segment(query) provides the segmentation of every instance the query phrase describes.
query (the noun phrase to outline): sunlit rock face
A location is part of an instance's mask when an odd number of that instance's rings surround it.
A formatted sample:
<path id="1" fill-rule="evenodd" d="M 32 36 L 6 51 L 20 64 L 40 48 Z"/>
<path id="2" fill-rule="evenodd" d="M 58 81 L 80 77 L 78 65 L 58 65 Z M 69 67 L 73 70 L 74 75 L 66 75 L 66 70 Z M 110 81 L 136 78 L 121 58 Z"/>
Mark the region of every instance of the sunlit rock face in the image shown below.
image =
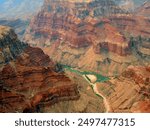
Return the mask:
<path id="1" fill-rule="evenodd" d="M 112 79 L 107 82 L 103 83 L 98 83 L 99 89 L 100 92 L 106 96 L 107 100 L 108 100 L 113 112 L 150 112 L 150 70 L 150 66 L 145 67 L 141 66 L 130 66 L 117 78 Z"/>
<path id="2" fill-rule="evenodd" d="M 103 24 L 107 23 L 107 19 L 106 22 L 99 18 L 103 16 L 107 16 L 112 15 L 119 12 L 120 13 L 125 13 L 118 7 L 110 0 L 108 1 L 101 0 L 97 1 L 89 0 L 91 1 L 78 1 L 80 0 L 74 1 L 68 1 L 66 0 L 62 1 L 58 1 L 46 0 L 43 7 L 42 11 L 33 19 L 30 25 L 30 29 L 28 29 L 25 40 L 33 40 L 31 39 L 27 37 L 31 37 L 28 34 L 28 33 L 32 35 L 34 40 L 35 39 L 43 39 L 43 42 L 48 39 L 52 40 L 56 40 L 60 39 L 63 40 L 69 44 L 70 46 L 78 48 L 79 47 L 85 47 L 90 45 L 94 43 L 95 42 L 91 40 L 95 37 L 94 31 L 98 31 L 97 26 L 101 26 L 101 24 L 103 28 Z M 41 44 L 43 43 L 38 43 Z"/>
<path id="3" fill-rule="evenodd" d="M 56 1 L 52 0 L 45 0 L 42 9 L 31 21 L 30 25 L 27 30 L 25 36 L 24 40 L 33 46 L 37 46 L 43 49 L 45 53 L 49 55 L 53 60 L 57 62 L 75 67 L 81 68 L 87 70 L 97 71 L 106 74 L 110 73 L 111 75 L 122 72 L 127 66 L 134 63 L 138 64 L 138 62 L 145 59 L 137 54 L 139 42 L 136 38 L 140 36 L 148 38 L 149 36 L 149 26 L 148 18 L 143 16 L 139 20 L 139 16 L 135 16 L 128 11 L 124 9 L 122 9 L 111 0 L 100 0 L 78 1 L 60 0 Z M 137 47 L 133 50 L 130 37 L 134 37 L 137 43 L 133 44 Z"/>
<path id="4" fill-rule="evenodd" d="M 136 7 L 133 12 L 129 15 L 123 15 L 117 16 L 119 15 L 113 16 L 112 15 L 111 20 L 114 25 L 122 32 L 131 36 L 131 35 L 136 37 L 140 36 L 142 37 L 149 38 L 150 36 L 150 26 L 149 28 L 150 22 L 149 23 L 150 13 L 150 7 L 149 9 L 150 5 L 150 2 L 148 1 L 144 2 L 143 0 L 143 5 L 141 2 L 141 5 L 137 5 L 140 7 Z M 135 1 L 134 1 L 135 4 L 139 3 Z"/>

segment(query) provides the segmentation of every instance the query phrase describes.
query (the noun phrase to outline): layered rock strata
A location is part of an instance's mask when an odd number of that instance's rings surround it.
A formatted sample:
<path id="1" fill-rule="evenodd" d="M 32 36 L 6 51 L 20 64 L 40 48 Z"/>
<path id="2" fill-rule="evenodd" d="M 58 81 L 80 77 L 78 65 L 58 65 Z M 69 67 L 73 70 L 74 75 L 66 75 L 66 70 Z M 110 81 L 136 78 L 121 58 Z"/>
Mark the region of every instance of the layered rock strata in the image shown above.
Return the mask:
<path id="1" fill-rule="evenodd" d="M 111 107 L 114 112 L 150 112 L 149 104 L 150 100 L 150 68 L 149 66 L 145 67 L 139 66 L 129 66 L 126 71 L 122 73 L 122 75 L 116 78 L 112 79 L 108 82 L 102 83 L 98 83 L 99 91 L 104 94 L 107 98 Z"/>
<path id="2" fill-rule="evenodd" d="M 64 73 L 59 73 L 55 72 L 55 64 L 50 60 L 48 56 L 44 54 L 42 50 L 38 48 L 33 48 L 29 46 L 25 46 L 18 40 L 16 35 L 10 28 L 6 27 L 0 27 L 0 48 L 2 52 L 3 62 L 1 62 L 0 81 L 0 112 L 41 112 L 40 106 L 44 107 L 53 105 L 61 101 L 77 100 L 80 96 L 78 89 L 77 84 L 73 83 L 69 78 L 64 75 Z M 7 52 L 3 53 L 7 46 Z M 12 58 L 5 58 L 10 57 Z"/>
<path id="3" fill-rule="evenodd" d="M 69 66 L 76 67 L 86 70 L 100 72 L 106 75 L 112 75 L 119 74 L 126 69 L 125 68 L 131 64 L 141 64 L 141 62 L 145 64 L 149 64 L 148 60 L 144 61 L 145 59 L 138 53 L 137 49 L 133 49 L 130 45 L 131 45 L 130 36 L 137 37 L 140 35 L 143 37 L 149 38 L 149 22 L 148 18 L 141 16 L 135 16 L 123 10 L 112 1 L 110 0 L 101 0 L 79 1 L 71 1 L 67 0 L 61 1 L 45 0 L 42 10 L 32 20 L 29 27 L 26 32 L 25 39 L 30 45 L 39 47 L 55 61 Z M 138 44 L 135 44 L 136 48 L 137 48 Z M 139 51 L 143 54 L 143 51 Z"/>

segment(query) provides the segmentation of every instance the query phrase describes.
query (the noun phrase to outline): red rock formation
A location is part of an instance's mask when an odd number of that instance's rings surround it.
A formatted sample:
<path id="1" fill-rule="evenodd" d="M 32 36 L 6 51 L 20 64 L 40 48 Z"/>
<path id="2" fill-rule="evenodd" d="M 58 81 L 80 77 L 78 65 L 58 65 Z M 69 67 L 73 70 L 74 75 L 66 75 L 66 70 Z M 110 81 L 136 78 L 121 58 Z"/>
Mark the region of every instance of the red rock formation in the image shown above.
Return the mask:
<path id="1" fill-rule="evenodd" d="M 135 112 L 149 113 L 150 113 L 150 101 L 149 100 L 147 101 L 142 101 L 138 103 L 137 104 L 133 109 L 132 107 L 132 111 Z"/>
<path id="2" fill-rule="evenodd" d="M 149 18 L 141 16 L 138 16 L 138 12 L 137 15 L 121 15 L 111 16 L 110 19 L 115 26 L 122 32 L 125 33 L 125 32 L 130 34 L 131 35 L 136 37 L 137 36 L 147 37 L 148 38 L 150 34 L 150 30 L 149 25 L 150 25 L 149 20 Z"/>
<path id="3" fill-rule="evenodd" d="M 26 48 L 22 48 L 21 53 L 17 55 L 12 59 L 11 59 L 1 67 L 0 65 L 0 100 L 1 104 L 0 105 L 0 112 L 39 112 L 41 108 L 41 107 L 39 109 L 39 105 L 43 106 L 42 107 L 46 107 L 46 105 L 52 105 L 55 103 L 62 101 L 75 100 L 79 98 L 79 95 L 77 85 L 73 83 L 72 82 L 69 78 L 64 75 L 64 73 L 59 73 L 55 72 L 55 64 L 50 60 L 48 56 L 44 54 L 42 50 L 38 48 L 34 48 L 29 46 L 26 46 Z M 8 41 L 7 45 L 11 47 L 11 44 L 16 42 L 12 40 L 11 40 L 9 41 Z M 5 46 L 5 39 L 1 45 L 1 49 L 4 50 Z M 22 46 L 21 42 L 17 42 L 18 46 Z M 7 38 L 9 33 L 5 33 L 5 35 L 3 31 L 3 33 Z M 12 49 L 11 53 L 14 55 L 15 51 L 14 49 L 14 53 Z M 9 53 L 9 48 L 7 52 Z M 9 32 L 9 28 L 7 31 Z"/>
<path id="4" fill-rule="evenodd" d="M 132 67 L 134 66 L 130 66 L 126 71 L 122 73 L 122 75 L 109 81 L 105 83 L 100 83 L 98 84 L 99 88 L 99 91 L 105 95 L 103 96 L 106 96 L 108 101 L 114 112 L 150 112 L 149 106 L 150 104 L 150 75 L 149 66 L 145 67 L 139 66 Z"/>
<path id="5" fill-rule="evenodd" d="M 146 1 L 148 2 L 146 2 L 138 8 L 136 9 L 134 13 L 129 15 L 130 14 L 126 15 L 115 15 L 110 17 L 110 19 L 116 27 L 119 27 L 117 28 L 121 30 L 120 31 L 128 33 L 131 35 L 135 36 L 139 36 L 140 34 L 140 36 L 149 38 L 150 32 L 150 24 L 149 20 L 150 16 L 150 2 Z"/>
<path id="6" fill-rule="evenodd" d="M 71 47 L 75 48 L 79 48 L 86 47 L 90 45 L 94 45 L 96 43 L 100 43 L 106 41 L 108 44 L 108 50 L 118 54 L 119 55 L 127 55 L 126 50 L 128 49 L 127 40 L 113 27 L 111 27 L 109 20 L 100 18 L 101 15 L 106 15 L 105 13 L 100 15 L 97 14 L 99 8 L 99 12 L 101 12 L 101 5 L 107 6 L 105 7 L 107 8 L 111 8 L 110 12 L 109 13 L 113 14 L 113 9 L 114 10 L 120 10 L 121 13 L 121 9 L 117 8 L 113 2 L 112 1 L 108 1 L 104 2 L 100 1 L 96 2 L 97 1 L 74 1 L 76 2 L 68 1 L 56 1 L 46 0 L 43 7 L 42 11 L 32 20 L 30 24 L 30 28 L 27 30 L 25 40 L 30 43 L 32 44 L 32 41 L 37 40 L 42 40 L 43 43 L 47 41 L 47 39 L 51 39 L 51 41 L 50 42 L 54 40 L 59 39 L 60 42 L 63 41 Z M 114 50 L 111 49 L 114 44 L 119 48 Z M 36 45 L 38 46 L 45 46 L 40 43 Z M 103 25 L 106 30 L 106 31 L 103 32 Z M 118 41 L 119 43 L 121 45 L 118 45 Z M 104 33 L 103 35 L 100 33 Z M 105 35 L 104 37 L 102 36 Z"/>
<path id="7" fill-rule="evenodd" d="M 60 101 L 77 99 L 79 97 L 78 93 L 77 86 L 70 81 L 64 74 L 59 74 L 54 71 L 54 64 L 50 62 L 49 58 L 46 56 L 44 54 L 41 50 L 37 48 L 33 48 L 29 47 L 25 51 L 16 61 L 13 66 L 8 64 L 3 69 L 0 74 L 0 80 L 2 81 L 1 88 L 2 89 L 1 94 L 1 101 L 3 102 L 0 111 L 3 112 L 15 112 L 17 111 L 22 112 L 28 110 L 28 112 L 30 112 L 29 110 L 35 111 L 35 109 L 34 109 L 37 105 L 42 104 L 47 101 L 47 104 L 52 105 Z M 7 89 L 6 93 L 3 89 Z M 31 51 L 32 49 L 32 53 L 31 55 Z M 40 57 L 38 56 L 40 53 Z M 10 100 L 6 100 L 9 99 L 10 97 Z M 21 102 L 20 104 L 18 103 Z"/>
<path id="8" fill-rule="evenodd" d="M 50 66 L 54 68 L 54 63 L 50 60 L 48 55 L 44 54 L 44 53 L 40 48 L 36 48 L 28 47 L 28 49 L 24 50 L 24 53 L 29 55 L 25 55 L 24 57 L 24 55 L 20 57 L 18 57 L 18 60 L 21 65 L 30 66 L 34 66 L 32 65 L 39 66 Z"/>
<path id="9" fill-rule="evenodd" d="M 125 56 L 130 54 L 132 52 L 129 52 L 129 47 L 127 41 L 126 43 L 126 38 L 121 34 L 119 32 L 116 28 L 112 26 L 108 23 L 104 24 L 104 27 L 98 31 L 97 30 L 97 35 L 99 35 L 98 38 L 99 36 L 99 40 L 101 37 L 101 41 L 97 44 L 95 44 L 94 49 L 95 49 L 95 53 L 101 53 L 100 51 L 106 50 L 106 51 L 115 53 L 121 56 Z M 101 32 L 102 32 L 104 33 L 100 35 L 100 31 Z"/>
<path id="10" fill-rule="evenodd" d="M 30 45 L 35 46 L 41 47 L 45 53 L 49 55 L 54 61 L 74 67 L 83 68 L 81 69 L 100 72 L 106 75 L 110 72 L 110 75 L 119 74 L 126 69 L 125 68 L 131 64 L 141 64 L 141 60 L 144 63 L 146 58 L 141 56 L 143 55 L 147 57 L 149 55 L 147 47 L 145 48 L 138 48 L 138 46 L 141 41 L 132 44 L 136 44 L 131 47 L 130 37 L 136 37 L 140 36 L 144 37 L 149 38 L 150 31 L 149 24 L 149 18 L 141 16 L 137 16 L 133 14 L 128 13 L 118 7 L 115 3 L 110 0 L 104 0 L 95 1 L 97 0 L 83 1 L 85 2 L 79 0 L 75 1 L 63 0 L 65 1 L 56 0 L 58 1 L 49 0 L 45 0 L 42 10 L 33 18 L 31 22 L 29 27 L 26 32 L 25 39 Z M 148 65 L 150 61 L 146 61 Z M 146 53 L 142 53 L 146 51 Z"/>
<path id="11" fill-rule="evenodd" d="M 124 76 L 128 78 L 132 78 L 137 84 L 146 84 L 150 83 L 150 66 L 146 67 L 139 67 L 132 66 L 128 67 L 128 69 L 122 74 L 126 74 Z"/>
<path id="12" fill-rule="evenodd" d="M 0 106 L 0 110 L 1 114 L 3 112 L 23 112 L 21 111 L 25 109 L 26 108 L 24 107 L 29 105 L 27 100 L 24 95 L 13 92 L 6 90 L 0 90 L 0 102 L 1 102 Z"/>

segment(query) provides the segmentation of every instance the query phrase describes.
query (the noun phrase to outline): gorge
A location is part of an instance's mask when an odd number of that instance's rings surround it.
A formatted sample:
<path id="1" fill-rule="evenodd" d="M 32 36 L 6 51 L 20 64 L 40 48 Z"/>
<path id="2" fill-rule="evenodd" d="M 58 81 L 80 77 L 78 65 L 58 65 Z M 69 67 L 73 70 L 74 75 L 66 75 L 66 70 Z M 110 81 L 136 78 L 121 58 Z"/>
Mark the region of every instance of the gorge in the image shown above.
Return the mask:
<path id="1" fill-rule="evenodd" d="M 43 0 L 43 5 L 36 15 L 30 17 L 31 19 L 26 22 L 19 20 L 0 20 L 0 24 L 7 26 L 0 26 L 0 94 L 0 112 L 67 112 L 122 112 L 150 112 L 150 2 L 147 1 L 140 5 L 139 3 L 133 0 L 132 3 L 136 4 L 140 7 L 135 6 L 133 11 L 130 6 L 123 8 L 120 4 L 113 0 Z M 15 31 L 9 27 L 7 25 L 11 26 Z"/>
<path id="2" fill-rule="evenodd" d="M 147 17 L 139 16 L 134 16 L 134 14 L 125 11 L 120 8 L 111 0 L 106 1 L 102 0 L 81 1 L 77 1 L 71 2 L 66 0 L 64 1 L 60 0 L 56 1 L 49 0 L 45 0 L 44 4 L 41 10 L 32 20 L 29 27 L 26 32 L 24 40 L 32 46 L 37 46 L 43 49 L 43 51 L 51 57 L 53 61 L 74 67 L 78 67 L 79 69 L 98 72 L 102 74 L 111 76 L 121 74 L 129 65 L 138 64 L 149 64 L 149 60 L 150 56 L 148 52 L 150 48 L 146 45 L 149 39 L 149 33 L 150 31 L 148 19 Z M 142 43 L 138 40 L 142 36 Z M 140 49 L 141 48 L 147 51 L 146 53 Z"/>

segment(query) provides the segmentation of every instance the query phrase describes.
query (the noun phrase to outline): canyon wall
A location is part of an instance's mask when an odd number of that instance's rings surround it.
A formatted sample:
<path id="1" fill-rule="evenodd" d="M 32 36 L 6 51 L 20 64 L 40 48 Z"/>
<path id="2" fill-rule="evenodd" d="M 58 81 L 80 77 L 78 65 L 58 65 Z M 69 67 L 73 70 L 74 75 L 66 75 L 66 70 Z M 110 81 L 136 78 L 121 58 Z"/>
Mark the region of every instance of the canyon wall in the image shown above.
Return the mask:
<path id="1" fill-rule="evenodd" d="M 37 46 L 43 49 L 43 51 L 51 57 L 55 61 L 67 65 L 87 70 L 99 72 L 103 74 L 108 75 L 120 74 L 128 65 L 133 64 L 140 64 L 141 60 L 145 64 L 144 59 L 137 54 L 138 50 L 134 49 L 134 51 L 130 45 L 131 42 L 130 39 L 131 36 L 135 37 L 139 35 L 149 37 L 149 23 L 147 18 L 142 17 L 142 21 L 148 21 L 144 24 L 141 22 L 137 24 L 137 19 L 133 15 L 117 6 L 112 0 L 101 0 L 79 1 L 72 1 L 66 0 L 62 1 L 60 0 L 56 1 L 50 0 L 45 0 L 44 4 L 41 10 L 32 20 L 29 27 L 26 32 L 24 40 L 33 46 Z"/>
<path id="2" fill-rule="evenodd" d="M 8 27 L 0 26 L 0 50 L 1 54 L 0 71 L 0 112 L 21 112 L 19 113 L 26 112 L 104 112 L 103 101 L 94 94 L 91 89 L 86 90 L 88 85 L 86 85 L 86 80 L 85 82 L 80 79 L 81 82 L 74 81 L 75 78 L 70 79 L 66 75 L 61 68 L 50 59 L 48 55 L 44 54 L 44 52 L 39 48 L 31 47 L 24 43 L 19 41 L 16 35 L 12 29 Z"/>
<path id="3" fill-rule="evenodd" d="M 150 112 L 150 66 L 145 67 L 141 66 L 129 66 L 120 76 L 116 78 L 112 78 L 110 81 L 103 83 L 98 83 L 98 86 L 99 90 L 107 99 L 108 100 L 113 112 L 134 112 L 138 113 L 145 112 Z"/>
<path id="4" fill-rule="evenodd" d="M 17 37 L 13 30 L 8 27 L 0 26 L 0 41 L 1 57 L 0 70 L 1 68 L 0 75 L 0 112 L 40 112 L 40 108 L 39 105 L 45 105 L 45 102 L 47 102 L 47 105 L 52 105 L 58 102 L 62 101 L 75 100 L 79 99 L 79 94 L 77 84 L 75 84 L 67 77 L 63 73 L 59 73 L 55 72 L 55 64 L 50 60 L 48 56 L 44 54 L 42 50 L 38 48 L 33 48 L 20 42 Z"/>

